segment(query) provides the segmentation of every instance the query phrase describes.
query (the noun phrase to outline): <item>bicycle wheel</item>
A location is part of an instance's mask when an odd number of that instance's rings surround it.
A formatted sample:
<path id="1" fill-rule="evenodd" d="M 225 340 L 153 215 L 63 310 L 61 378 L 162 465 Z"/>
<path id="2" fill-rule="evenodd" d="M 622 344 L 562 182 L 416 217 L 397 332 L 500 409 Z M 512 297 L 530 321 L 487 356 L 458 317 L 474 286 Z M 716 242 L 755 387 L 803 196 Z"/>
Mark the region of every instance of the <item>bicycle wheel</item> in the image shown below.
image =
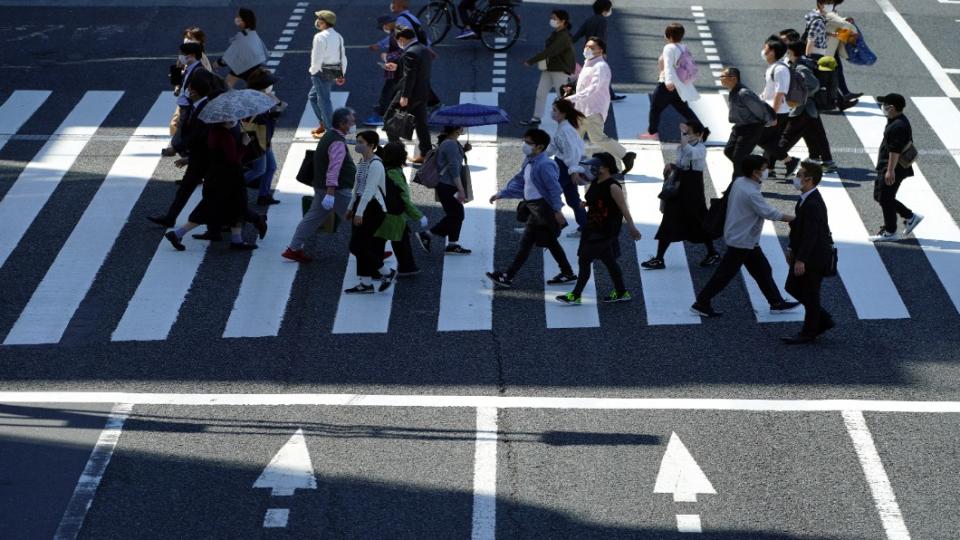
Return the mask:
<path id="1" fill-rule="evenodd" d="M 503 51 L 513 46 L 519 38 L 521 27 L 519 18 L 510 7 L 493 7 L 485 13 L 480 28 L 480 38 L 485 47 L 493 51 Z"/>
<path id="2" fill-rule="evenodd" d="M 452 16 L 450 12 L 450 4 L 443 1 L 435 1 L 430 3 L 419 11 L 417 16 L 432 44 L 440 43 L 445 37 L 451 28 L 452 22 Z"/>

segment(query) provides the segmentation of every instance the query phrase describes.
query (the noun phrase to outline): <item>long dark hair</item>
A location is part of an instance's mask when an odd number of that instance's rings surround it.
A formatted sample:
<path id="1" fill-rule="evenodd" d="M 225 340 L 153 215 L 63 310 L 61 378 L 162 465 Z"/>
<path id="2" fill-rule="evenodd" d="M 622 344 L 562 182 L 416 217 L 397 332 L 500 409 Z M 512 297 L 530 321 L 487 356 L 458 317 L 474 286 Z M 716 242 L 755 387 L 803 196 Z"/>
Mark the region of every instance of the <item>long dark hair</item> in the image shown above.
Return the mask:
<path id="1" fill-rule="evenodd" d="M 577 110 L 570 100 L 562 99 L 558 99 L 554 101 L 553 106 L 556 107 L 559 112 L 564 115 L 567 121 L 576 129 L 578 129 L 580 125 L 580 121 L 585 117 L 584 114 Z"/>
<path id="2" fill-rule="evenodd" d="M 242 20 L 244 24 L 245 30 L 256 30 L 256 17 L 252 9 L 242 7 L 238 9 L 238 17 Z"/>
<path id="3" fill-rule="evenodd" d="M 700 141 L 705 141 L 709 138 L 710 132 L 709 128 L 704 127 L 700 121 L 696 120 L 691 120 L 683 122 L 688 128 L 690 132 L 696 135 L 700 135 Z"/>

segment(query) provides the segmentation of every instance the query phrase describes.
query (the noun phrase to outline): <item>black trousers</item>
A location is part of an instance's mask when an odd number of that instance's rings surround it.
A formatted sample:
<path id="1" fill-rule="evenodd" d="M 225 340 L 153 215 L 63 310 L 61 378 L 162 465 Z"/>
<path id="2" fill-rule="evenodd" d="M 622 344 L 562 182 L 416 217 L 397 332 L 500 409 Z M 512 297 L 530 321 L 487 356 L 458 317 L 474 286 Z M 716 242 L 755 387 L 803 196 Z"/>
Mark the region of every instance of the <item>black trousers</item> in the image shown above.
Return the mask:
<path id="1" fill-rule="evenodd" d="M 775 126 L 765 127 L 758 143 L 764 150 L 763 156 L 767 161 L 771 169 L 778 158 L 773 157 L 778 153 L 780 141 L 789 121 L 789 114 L 777 114 L 777 123 Z"/>
<path id="2" fill-rule="evenodd" d="M 374 108 L 374 112 L 381 117 L 385 115 L 396 92 L 396 87 L 397 79 L 385 79 L 382 87 L 377 106 Z"/>
<path id="3" fill-rule="evenodd" d="M 751 155 L 759 140 L 764 130 L 764 126 L 758 122 L 757 124 L 737 125 L 732 127 L 731 134 L 724 148 L 724 154 L 733 164 L 733 179 L 741 175 L 740 167 L 743 161 L 747 156 Z"/>
<path id="4" fill-rule="evenodd" d="M 904 219 L 911 219 L 914 215 L 913 211 L 896 199 L 897 194 L 902 183 L 905 178 L 902 167 L 895 167 L 895 183 L 891 186 L 887 186 L 883 179 L 885 171 L 878 171 L 878 177 L 877 181 L 880 185 L 879 202 L 883 215 L 885 232 L 893 233 L 897 231 L 897 217 L 898 215 Z"/>
<path id="5" fill-rule="evenodd" d="M 445 213 L 444 217 L 435 225 L 431 229 L 431 233 L 438 236 L 444 236 L 448 238 L 449 242 L 454 243 L 458 242 L 465 214 L 464 206 L 456 198 L 457 191 L 456 187 L 447 184 L 439 183 L 435 189 L 438 197 Z"/>
<path id="6" fill-rule="evenodd" d="M 185 207 L 189 199 L 198 186 L 202 183 L 204 176 L 206 164 L 197 163 L 195 164 L 188 164 L 186 170 L 172 202 L 165 215 L 165 219 L 169 221 L 175 221 L 177 217 Z"/>
<path id="7" fill-rule="evenodd" d="M 809 154 L 818 159 L 829 160 L 824 155 L 830 156 L 829 145 L 822 122 L 819 117 L 815 118 L 805 114 L 794 117 L 790 117 L 782 134 L 777 147 L 771 151 L 772 160 L 781 161 L 789 158 L 789 151 L 803 138 L 808 147 Z"/>
<path id="8" fill-rule="evenodd" d="M 687 121 L 699 120 L 695 113 L 690 109 L 689 105 L 680 98 L 679 93 L 675 90 L 671 92 L 666 87 L 665 83 L 659 83 L 652 94 L 649 117 L 648 133 L 655 134 L 658 132 L 661 114 L 667 107 L 672 105 L 680 115 L 684 117 Z"/>
<path id="9" fill-rule="evenodd" d="M 813 337 L 819 335 L 827 324 L 832 322 L 832 315 L 821 306 L 821 288 L 823 277 L 822 270 L 812 270 L 808 267 L 803 276 L 799 277 L 795 275 L 791 266 L 785 285 L 786 291 L 799 301 L 805 308 L 805 315 L 803 325 L 800 333 L 805 336 Z"/>
<path id="10" fill-rule="evenodd" d="M 593 258 L 580 256 L 578 260 L 578 278 L 573 293 L 577 298 L 581 295 L 591 276 L 592 264 L 593 260 L 598 260 L 604 264 L 608 271 L 614 284 L 614 288 L 618 294 L 623 293 L 626 289 L 622 270 L 612 249 L 607 251 L 604 255 L 596 259 Z"/>
<path id="11" fill-rule="evenodd" d="M 404 231 L 400 240 L 395 240 L 391 241 L 392 248 L 397 260 L 397 270 L 401 273 L 416 271 L 417 269 L 411 245 L 408 227 L 404 227 Z"/>
<path id="12" fill-rule="evenodd" d="M 823 161 L 833 161 L 832 153 L 825 129 L 821 118 L 811 119 L 809 127 L 802 136 L 808 148 L 810 157 Z"/>
<path id="13" fill-rule="evenodd" d="M 742 266 L 746 267 L 749 273 L 756 282 L 770 305 L 775 305 L 784 301 L 772 275 L 772 268 L 759 246 L 752 249 L 737 248 L 728 246 L 726 251 L 713 275 L 704 288 L 698 295 L 696 301 L 701 304 L 710 305 L 712 299 L 724 289 L 737 274 Z"/>
<path id="14" fill-rule="evenodd" d="M 536 227 L 528 223 L 520 240 L 520 245 L 514 260 L 506 272 L 509 277 L 513 278 L 529 257 L 531 251 L 535 244 Z M 573 274 L 573 271 L 564 251 L 556 238 L 552 238 L 552 241 L 545 247 L 548 249 L 560 268 L 561 273 L 568 274 Z"/>
<path id="15" fill-rule="evenodd" d="M 432 148 L 432 144 L 429 127 L 427 121 L 428 120 L 427 105 L 425 101 L 419 102 L 411 102 L 405 109 L 408 113 L 413 114 L 416 120 L 415 126 L 415 130 L 418 141 L 418 146 L 421 156 L 425 156 Z M 399 108 L 399 95 L 396 95 L 385 116 L 385 120 L 393 115 Z M 389 142 L 399 142 L 401 138 L 394 134 L 387 133 Z"/>
<path id="16" fill-rule="evenodd" d="M 385 239 L 375 236 L 375 232 L 383 222 L 384 213 L 377 200 L 371 200 L 364 211 L 363 221 L 362 225 L 353 225 L 348 251 L 356 257 L 356 272 L 359 277 L 369 277 L 378 280 L 381 276 L 380 269 L 383 265 L 383 258 Z M 359 201 L 359 195 L 353 205 L 354 209 Z"/>

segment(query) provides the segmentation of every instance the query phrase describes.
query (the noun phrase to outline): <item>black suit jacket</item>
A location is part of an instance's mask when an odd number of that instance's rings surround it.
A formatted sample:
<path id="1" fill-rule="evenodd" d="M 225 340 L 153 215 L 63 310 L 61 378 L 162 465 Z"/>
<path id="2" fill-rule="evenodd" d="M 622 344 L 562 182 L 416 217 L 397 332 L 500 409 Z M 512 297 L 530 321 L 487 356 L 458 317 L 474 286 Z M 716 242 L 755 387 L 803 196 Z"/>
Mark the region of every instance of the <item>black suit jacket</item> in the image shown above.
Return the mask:
<path id="1" fill-rule="evenodd" d="M 199 119 L 199 114 L 211 100 L 209 98 L 189 107 L 186 111 L 186 116 L 183 120 L 181 131 L 181 139 L 173 146 L 177 152 L 183 155 L 189 155 L 192 161 L 197 160 L 202 160 L 206 157 L 207 151 L 207 141 L 209 129 L 208 125 Z"/>
<path id="2" fill-rule="evenodd" d="M 806 199 L 796 210 L 796 217 L 790 224 L 789 245 L 795 260 L 804 262 L 810 270 L 819 271 L 826 268 L 830 261 L 832 240 L 828 222 L 827 208 L 818 189 L 808 195 Z"/>
<path id="3" fill-rule="evenodd" d="M 430 95 L 430 85 L 432 57 L 428 48 L 421 43 L 417 42 L 408 47 L 404 52 L 401 59 L 402 76 L 400 82 L 400 97 L 406 97 L 411 105 L 420 102 L 426 103 Z"/>

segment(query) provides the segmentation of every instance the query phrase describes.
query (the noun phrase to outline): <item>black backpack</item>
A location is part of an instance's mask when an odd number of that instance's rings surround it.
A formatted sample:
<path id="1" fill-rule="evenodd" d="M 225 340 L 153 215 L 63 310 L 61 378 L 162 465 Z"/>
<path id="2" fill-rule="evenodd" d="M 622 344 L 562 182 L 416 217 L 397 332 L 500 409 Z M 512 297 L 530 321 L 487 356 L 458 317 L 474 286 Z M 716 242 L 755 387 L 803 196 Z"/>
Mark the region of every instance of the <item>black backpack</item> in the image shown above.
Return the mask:
<path id="1" fill-rule="evenodd" d="M 386 208 L 386 213 L 393 215 L 400 215 L 404 213 L 406 206 L 402 196 L 402 189 L 389 177 L 389 170 L 385 180 L 386 189 L 384 195 L 384 201 Z"/>

